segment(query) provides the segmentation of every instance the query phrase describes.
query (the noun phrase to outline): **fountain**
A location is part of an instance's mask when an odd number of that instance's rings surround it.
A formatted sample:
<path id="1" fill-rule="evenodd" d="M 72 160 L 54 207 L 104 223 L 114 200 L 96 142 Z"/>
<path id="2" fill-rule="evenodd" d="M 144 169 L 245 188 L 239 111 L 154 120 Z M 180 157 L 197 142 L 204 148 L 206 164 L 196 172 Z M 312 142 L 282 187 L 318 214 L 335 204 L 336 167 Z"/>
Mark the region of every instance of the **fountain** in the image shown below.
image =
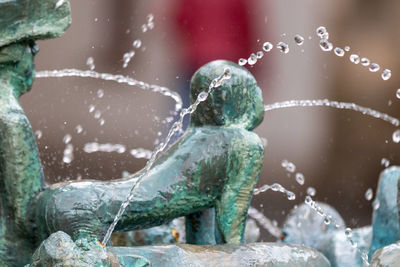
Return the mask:
<path id="1" fill-rule="evenodd" d="M 357 111 L 399 126 L 398 119 L 371 109 L 353 104 L 326 100 L 302 100 L 264 105 L 260 89 L 251 73 L 239 65 L 253 64 L 261 57 L 262 53 L 252 54 L 248 60 L 239 60 L 239 64 L 221 60 L 210 62 L 199 69 L 193 76 L 191 82 L 191 105 L 183 110 L 179 95 L 169 89 L 144 83 L 128 77 L 95 72 L 92 68 L 94 60 L 87 60 L 92 70 L 82 71 L 74 69 L 39 72 L 37 77 L 79 76 L 112 80 L 159 92 L 176 100 L 175 112 L 180 112 L 178 121 L 173 124 L 167 136 L 148 157 L 147 165 L 139 172 L 117 180 L 107 181 L 84 180 L 63 182 L 50 185 L 45 183 L 35 138 L 28 120 L 17 99 L 30 90 L 35 74 L 33 59 L 38 50 L 35 40 L 61 36 L 71 22 L 69 2 L 65 0 L 24 0 L 1 2 L 0 54 L 0 266 L 7 266 L 227 266 L 364 266 L 396 266 L 400 247 L 395 242 L 400 239 L 398 196 L 399 167 L 390 167 L 381 174 L 377 195 L 378 205 L 374 211 L 372 227 L 357 229 L 346 228 L 340 214 L 328 205 L 314 201 L 311 192 L 305 199 L 305 203 L 291 211 L 281 231 L 250 204 L 252 196 L 268 190 L 284 193 L 290 201 L 297 196 L 279 184 L 256 186 L 263 163 L 264 149 L 263 142 L 252 130 L 262 122 L 265 112 L 277 108 L 300 106 L 326 106 Z M 257 226 L 246 220 L 247 214 L 261 223 L 284 242 L 267 243 L 261 242 L 248 243 L 257 232 Z M 188 129 L 177 141 L 171 142 L 174 134 L 180 132 L 186 115 L 191 119 Z M 113 232 L 121 232 L 118 237 L 133 246 L 116 247 L 118 234 L 111 242 Z M 132 229 L 146 237 L 146 242 L 132 238 Z M 291 172 L 294 163 L 286 161 L 282 164 Z M 288 51 L 287 45 L 280 42 L 279 47 L 284 54 Z M 128 64 L 131 57 L 129 53 L 124 59 L 124 66 Z M 304 177 L 296 176 L 297 183 L 304 183 Z M 296 43 L 302 43 L 305 39 L 296 35 Z M 97 143 L 87 150 L 101 149 Z M 104 149 L 121 149 L 116 145 Z M 185 244 L 179 243 L 184 234 Z M 266 44 L 264 50 L 273 48 Z M 63 154 L 68 159 L 70 151 Z"/>

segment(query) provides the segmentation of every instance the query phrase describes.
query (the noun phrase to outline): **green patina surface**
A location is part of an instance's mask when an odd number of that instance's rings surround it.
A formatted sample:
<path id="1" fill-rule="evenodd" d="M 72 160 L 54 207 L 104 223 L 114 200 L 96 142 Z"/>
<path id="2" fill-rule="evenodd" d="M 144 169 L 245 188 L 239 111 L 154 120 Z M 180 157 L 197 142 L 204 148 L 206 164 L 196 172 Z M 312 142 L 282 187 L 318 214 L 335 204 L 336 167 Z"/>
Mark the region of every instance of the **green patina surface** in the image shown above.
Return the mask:
<path id="1" fill-rule="evenodd" d="M 56 1 L 45 0 L 27 1 L 7 1 L 0 1 L 0 266 L 21 266 L 29 262 L 32 254 L 41 240 L 37 239 L 34 210 L 35 200 L 38 193 L 44 190 L 44 178 L 35 139 L 32 133 L 31 126 L 20 105 L 18 99 L 21 95 L 30 90 L 35 72 L 33 58 L 38 49 L 33 40 L 60 36 L 70 24 L 70 15 L 69 2 L 67 1 L 59 8 L 55 9 Z"/>
<path id="2" fill-rule="evenodd" d="M 25 40 L 32 40 L 54 38 L 62 35 L 71 23 L 70 10 L 69 1 L 66 0 L 62 5 L 57 8 L 56 7 L 58 0 L 2 0 L 0 3 L 0 47 L 13 43 Z"/>

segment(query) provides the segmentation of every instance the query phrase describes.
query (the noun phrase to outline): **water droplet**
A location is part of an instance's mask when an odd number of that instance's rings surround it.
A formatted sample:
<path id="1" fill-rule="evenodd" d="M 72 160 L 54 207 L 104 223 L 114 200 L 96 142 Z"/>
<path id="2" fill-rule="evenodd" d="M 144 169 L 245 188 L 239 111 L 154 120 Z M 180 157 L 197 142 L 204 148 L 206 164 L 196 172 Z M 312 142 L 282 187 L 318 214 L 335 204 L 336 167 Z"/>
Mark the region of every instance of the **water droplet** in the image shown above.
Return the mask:
<path id="1" fill-rule="evenodd" d="M 94 115 L 94 118 L 99 119 L 101 116 L 101 112 L 98 110 L 97 110 Z"/>
<path id="2" fill-rule="evenodd" d="M 295 41 L 297 45 L 302 45 L 304 43 L 304 39 L 301 35 L 297 34 L 296 34 L 294 38 Z"/>
<path id="3" fill-rule="evenodd" d="M 90 105 L 89 108 L 89 113 L 91 113 L 95 110 L 95 106 L 94 105 Z"/>
<path id="4" fill-rule="evenodd" d="M 399 100 L 400 98 L 400 88 L 399 89 L 398 88 L 396 92 L 396 96 Z"/>
<path id="5" fill-rule="evenodd" d="M 387 69 L 384 69 L 381 75 L 381 76 L 383 80 L 387 80 L 391 78 L 391 70 Z"/>
<path id="6" fill-rule="evenodd" d="M 224 79 L 230 79 L 232 74 L 231 72 L 231 68 L 228 67 L 224 69 L 223 78 Z"/>
<path id="7" fill-rule="evenodd" d="M 379 209 L 380 205 L 380 201 L 377 199 L 375 199 L 372 203 L 373 210 L 375 210 Z"/>
<path id="8" fill-rule="evenodd" d="M 390 165 L 390 161 L 386 158 L 382 158 L 381 161 L 381 165 L 385 167 L 388 167 Z"/>
<path id="9" fill-rule="evenodd" d="M 361 57 L 361 65 L 366 66 L 368 66 L 370 64 L 370 60 L 367 58 L 363 57 L 362 59 Z"/>
<path id="10" fill-rule="evenodd" d="M 261 138 L 263 145 L 264 148 L 267 147 L 268 143 L 268 140 L 265 138 Z"/>
<path id="11" fill-rule="evenodd" d="M 36 130 L 35 133 L 36 138 L 39 139 L 42 137 L 42 131 L 40 130 Z"/>
<path id="12" fill-rule="evenodd" d="M 141 29 L 143 33 L 147 32 L 148 28 L 147 29 L 147 25 L 143 24 L 141 27 Z"/>
<path id="13" fill-rule="evenodd" d="M 82 134 L 83 129 L 84 128 L 80 125 L 78 125 L 75 127 L 76 133 L 80 134 L 81 132 Z"/>
<path id="14" fill-rule="evenodd" d="M 272 43 L 268 42 L 265 42 L 263 45 L 263 49 L 266 53 L 267 52 L 271 51 L 273 47 Z"/>
<path id="15" fill-rule="evenodd" d="M 63 162 L 68 164 L 71 163 L 74 157 L 73 154 L 73 145 L 71 144 L 67 144 L 65 150 L 64 148 L 63 157 Z"/>
<path id="16" fill-rule="evenodd" d="M 57 9 L 65 3 L 65 0 L 59 0 L 56 2 L 55 9 Z"/>
<path id="17" fill-rule="evenodd" d="M 93 57 L 89 57 L 86 62 L 86 65 L 88 65 L 90 69 L 90 70 L 94 70 L 95 68 L 94 61 Z"/>
<path id="18" fill-rule="evenodd" d="M 329 39 L 329 34 L 330 33 L 326 32 L 319 38 L 327 40 Z"/>
<path id="19" fill-rule="evenodd" d="M 358 55 L 354 54 L 351 54 L 349 58 L 351 62 L 355 64 L 359 64 L 360 60 L 360 57 Z"/>
<path id="20" fill-rule="evenodd" d="M 324 39 L 322 39 L 320 42 L 320 48 L 324 51 L 331 51 L 333 48 L 332 42 L 331 44 L 328 40 Z"/>
<path id="21" fill-rule="evenodd" d="M 370 188 L 369 187 L 365 193 L 365 196 L 366 200 L 370 201 L 371 199 L 372 201 L 373 195 L 373 190 Z"/>
<path id="22" fill-rule="evenodd" d="M 315 196 L 316 192 L 316 189 L 312 187 L 308 187 L 307 190 L 307 195 L 311 196 Z"/>
<path id="23" fill-rule="evenodd" d="M 99 123 L 101 126 L 105 124 L 105 121 L 102 117 L 99 121 Z"/>
<path id="24" fill-rule="evenodd" d="M 345 53 L 343 49 L 338 47 L 337 46 L 334 50 L 334 52 L 337 56 L 342 57 L 343 57 Z"/>
<path id="25" fill-rule="evenodd" d="M 247 60 L 243 58 L 240 58 L 238 62 L 238 65 L 243 66 L 246 64 L 247 64 Z"/>
<path id="26" fill-rule="evenodd" d="M 271 189 L 272 191 L 276 191 L 276 192 L 281 190 L 282 186 L 280 184 L 274 183 L 273 185 L 272 183 Z"/>
<path id="27" fill-rule="evenodd" d="M 369 68 L 370 71 L 373 72 L 377 72 L 380 68 L 380 66 L 376 63 L 371 63 L 370 67 Z"/>
<path id="28" fill-rule="evenodd" d="M 253 52 L 248 59 L 248 64 L 250 65 L 254 65 L 257 61 L 257 57 Z"/>
<path id="29" fill-rule="evenodd" d="M 149 13 L 146 18 L 148 22 L 149 21 L 153 21 L 154 17 L 155 16 L 151 13 Z"/>
<path id="30" fill-rule="evenodd" d="M 324 34 L 327 33 L 327 29 L 323 26 L 319 26 L 316 30 L 317 35 L 321 38 L 323 38 Z"/>
<path id="31" fill-rule="evenodd" d="M 305 202 L 308 206 L 309 205 L 313 202 L 311 197 L 308 195 L 305 197 Z"/>
<path id="32" fill-rule="evenodd" d="M 63 142 L 66 144 L 68 144 L 70 142 L 72 138 L 70 134 L 66 134 L 63 138 Z"/>
<path id="33" fill-rule="evenodd" d="M 333 218 L 329 215 L 326 215 L 324 219 L 324 223 L 327 225 L 329 225 L 331 223 L 332 219 Z"/>
<path id="34" fill-rule="evenodd" d="M 140 48 L 142 44 L 142 41 L 139 39 L 138 39 L 134 41 L 132 45 L 134 46 L 132 47 L 139 48 Z"/>
<path id="35" fill-rule="evenodd" d="M 393 142 L 396 143 L 400 143 L 400 129 L 398 129 L 394 131 L 392 137 Z"/>
<path id="36" fill-rule="evenodd" d="M 277 47 L 282 53 L 287 54 L 289 51 L 289 46 L 285 43 L 283 42 L 279 42 L 277 45 Z"/>
<path id="37" fill-rule="evenodd" d="M 147 26 L 149 30 L 155 29 L 154 28 L 154 22 L 151 21 L 147 23 Z"/>
<path id="38" fill-rule="evenodd" d="M 202 102 L 206 100 L 208 96 L 208 93 L 203 91 L 204 92 L 200 92 L 197 98 L 198 100 L 198 101 Z"/>
<path id="39" fill-rule="evenodd" d="M 305 179 L 304 180 L 304 175 L 301 173 L 296 173 L 296 177 L 295 178 L 298 184 L 303 185 L 304 185 Z"/>
<path id="40" fill-rule="evenodd" d="M 258 59 L 261 59 L 264 55 L 265 54 L 261 51 L 258 51 L 256 55 Z"/>
<path id="41" fill-rule="evenodd" d="M 350 46 L 345 46 L 344 49 L 346 52 L 350 51 Z"/>
<path id="42" fill-rule="evenodd" d="M 352 236 L 352 229 L 350 228 L 346 228 L 345 230 L 345 234 L 347 238 L 351 238 Z"/>
<path id="43" fill-rule="evenodd" d="M 104 95 L 104 91 L 101 89 L 100 88 L 97 92 L 97 94 L 98 98 L 102 98 Z"/>
<path id="44" fill-rule="evenodd" d="M 287 192 L 287 196 L 288 200 L 295 200 L 296 199 L 296 195 L 292 192 L 288 191 L 290 192 Z"/>

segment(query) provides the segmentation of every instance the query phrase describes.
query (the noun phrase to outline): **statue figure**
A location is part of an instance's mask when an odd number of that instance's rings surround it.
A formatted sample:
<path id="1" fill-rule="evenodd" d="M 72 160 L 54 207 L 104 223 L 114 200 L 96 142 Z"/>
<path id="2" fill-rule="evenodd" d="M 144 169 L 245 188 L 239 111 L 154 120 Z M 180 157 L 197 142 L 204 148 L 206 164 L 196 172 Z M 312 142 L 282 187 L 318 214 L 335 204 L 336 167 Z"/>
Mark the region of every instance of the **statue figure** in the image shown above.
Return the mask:
<path id="1" fill-rule="evenodd" d="M 157 159 L 148 176 L 136 189 L 136 193 L 116 227 L 117 232 L 141 229 L 163 224 L 177 217 L 186 216 L 187 242 L 192 244 L 243 243 L 247 211 L 263 162 L 263 143 L 256 134 L 251 132 L 262 120 L 264 114 L 261 93 L 253 76 L 245 69 L 233 63 L 225 61 L 214 61 L 202 67 L 194 74 L 191 84 L 191 97 L 193 103 L 199 93 L 207 89 L 212 79 L 220 75 L 226 67 L 231 67 L 232 77 L 212 92 L 207 100 L 199 105 L 197 110 L 191 115 L 191 122 L 185 134 Z M 40 233 L 44 237 L 54 232 L 61 230 L 67 233 L 75 240 L 83 238 L 89 240 L 100 240 L 113 220 L 120 206 L 126 199 L 137 177 L 141 171 L 131 177 L 110 182 L 96 181 L 83 181 L 54 184 L 38 196 L 36 216 Z"/>
<path id="2" fill-rule="evenodd" d="M 69 2 L 67 1 L 57 8 L 55 8 L 57 0 L 11 0 L 9 1 L 0 1 L 0 197 L 0 266 L 21 266 L 29 262 L 32 254 L 41 240 L 36 240 L 36 229 L 34 203 L 38 193 L 44 190 L 45 186 L 43 173 L 38 154 L 36 142 L 32 132 L 30 124 L 18 102 L 18 98 L 30 89 L 35 71 L 32 57 L 39 51 L 33 40 L 40 39 L 52 38 L 62 35 L 71 23 Z"/>

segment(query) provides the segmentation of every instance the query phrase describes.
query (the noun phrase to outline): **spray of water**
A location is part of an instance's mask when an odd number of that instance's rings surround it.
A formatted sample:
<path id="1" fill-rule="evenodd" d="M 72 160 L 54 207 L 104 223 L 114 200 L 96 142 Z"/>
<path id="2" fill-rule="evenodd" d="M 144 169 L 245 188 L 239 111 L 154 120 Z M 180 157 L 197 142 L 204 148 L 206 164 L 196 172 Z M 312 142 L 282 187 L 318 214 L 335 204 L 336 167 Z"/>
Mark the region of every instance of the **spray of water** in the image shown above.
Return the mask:
<path id="1" fill-rule="evenodd" d="M 336 218 L 327 213 L 308 195 L 305 199 L 305 203 L 313 210 L 319 215 L 323 217 L 324 219 L 324 223 L 327 225 L 333 223 L 338 230 L 341 227 L 337 222 Z M 350 228 L 346 228 L 344 233 L 345 233 L 346 238 L 353 248 L 357 250 L 361 257 L 365 266 L 370 266 L 367 252 L 360 249 L 357 244 L 352 237 L 352 229 Z"/>
<path id="2" fill-rule="evenodd" d="M 380 119 L 389 123 L 397 127 L 400 125 L 399 120 L 387 114 L 365 107 L 358 105 L 354 103 L 341 102 L 337 101 L 331 101 L 327 99 L 317 99 L 315 100 L 293 100 L 278 102 L 271 104 L 265 106 L 264 110 L 269 111 L 282 108 L 299 107 L 306 107 L 325 106 L 340 109 L 354 110 L 355 111 L 360 112 L 365 115 Z"/>
<path id="3" fill-rule="evenodd" d="M 146 178 L 158 155 L 160 153 L 164 151 L 171 139 L 173 135 L 179 131 L 182 127 L 184 118 L 187 115 L 192 114 L 196 110 L 198 105 L 202 102 L 206 100 L 208 96 L 214 88 L 221 86 L 222 82 L 227 79 L 230 79 L 231 75 L 231 70 L 228 68 L 226 68 L 223 74 L 213 80 L 209 86 L 208 91 L 201 92 L 197 97 L 196 101 L 186 109 L 184 109 L 181 111 L 179 120 L 173 124 L 164 142 L 160 143 L 152 153 L 144 168 L 143 172 L 138 178 L 136 182 L 131 189 L 130 193 L 126 200 L 121 204 L 120 208 L 115 217 L 114 220 L 108 229 L 102 243 L 105 246 L 108 242 L 118 222 L 122 216 L 133 197 L 135 193 L 135 190 L 142 180 Z"/>
<path id="4" fill-rule="evenodd" d="M 248 216 L 252 218 L 258 222 L 262 228 L 266 230 L 273 236 L 278 239 L 281 238 L 281 229 L 278 227 L 269 219 L 262 213 L 255 208 L 253 207 L 249 207 L 248 212 Z"/>
<path id="5" fill-rule="evenodd" d="M 145 82 L 136 80 L 128 76 L 110 74 L 106 73 L 99 73 L 92 70 L 65 69 L 64 69 L 60 70 L 50 70 L 40 71 L 36 72 L 36 78 L 61 77 L 88 77 L 96 79 L 100 79 L 110 81 L 127 84 L 131 86 L 137 86 L 142 89 L 146 90 L 150 90 L 172 98 L 176 102 L 175 107 L 175 113 L 179 112 L 182 108 L 182 100 L 179 94 L 165 87 L 163 87 L 146 83 Z"/>

